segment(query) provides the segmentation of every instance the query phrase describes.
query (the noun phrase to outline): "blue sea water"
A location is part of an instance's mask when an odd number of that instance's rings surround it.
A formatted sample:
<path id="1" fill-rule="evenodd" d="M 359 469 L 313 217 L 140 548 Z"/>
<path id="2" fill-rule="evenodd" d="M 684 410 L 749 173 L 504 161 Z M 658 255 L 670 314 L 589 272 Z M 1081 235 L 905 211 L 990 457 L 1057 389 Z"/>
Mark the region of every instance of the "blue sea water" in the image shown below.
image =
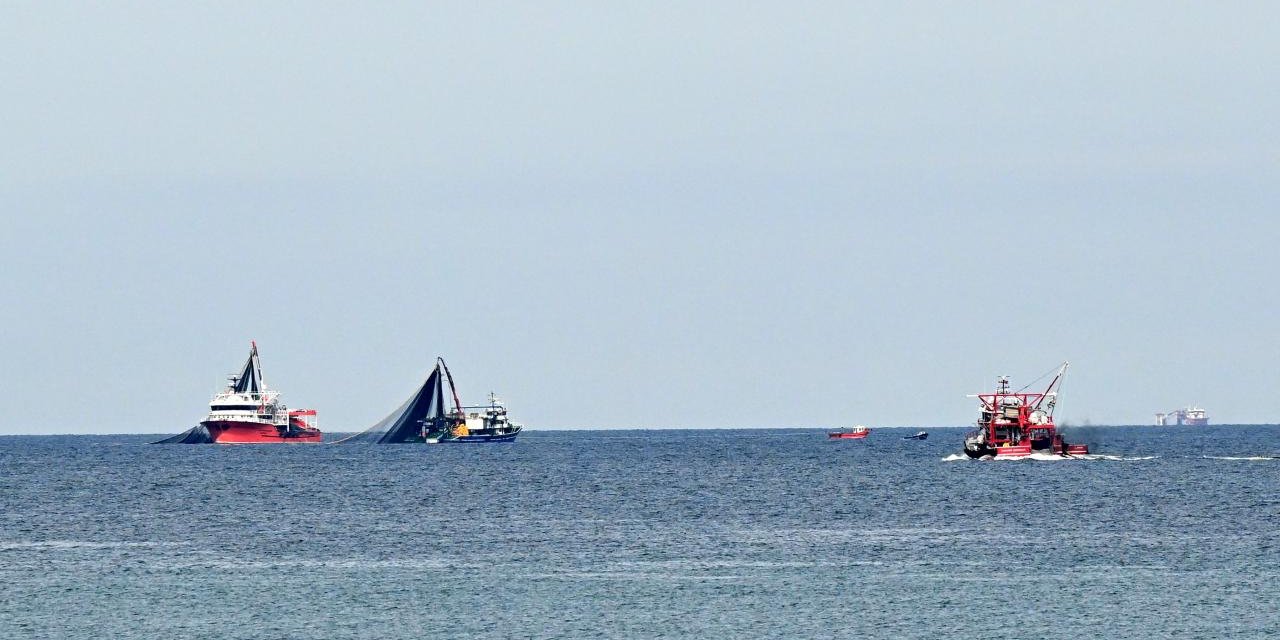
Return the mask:
<path id="1" fill-rule="evenodd" d="M 929 441 L 903 441 L 914 429 L 877 429 L 864 441 L 830 441 L 814 429 L 771 430 L 526 432 L 515 444 L 454 446 L 188 445 L 148 446 L 146 436 L 20 436 L 0 438 L 0 637 L 5 638 L 637 638 L 660 637 L 1076 638 L 1277 637 L 1280 627 L 1280 458 L 1280 426 L 1216 426 L 1205 428 L 1113 427 L 1074 432 L 1110 458 L 1066 461 L 976 461 L 948 459 L 960 448 L 962 429 L 930 429 Z"/>

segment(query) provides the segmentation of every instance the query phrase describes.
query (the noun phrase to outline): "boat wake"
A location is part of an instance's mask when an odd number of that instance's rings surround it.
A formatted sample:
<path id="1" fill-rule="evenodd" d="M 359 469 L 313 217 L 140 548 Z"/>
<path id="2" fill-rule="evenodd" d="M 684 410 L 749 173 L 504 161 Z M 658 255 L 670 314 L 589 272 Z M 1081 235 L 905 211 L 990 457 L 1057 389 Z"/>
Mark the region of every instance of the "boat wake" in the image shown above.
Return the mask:
<path id="1" fill-rule="evenodd" d="M 1206 459 L 1234 461 L 1263 461 L 1280 460 L 1280 455 L 1272 455 L 1270 456 L 1202 456 Z"/>
<path id="2" fill-rule="evenodd" d="M 1158 458 L 1161 456 L 1122 456 L 1112 455 L 1090 454 L 1082 455 L 1070 456 L 1075 459 L 1098 460 L 1121 461 L 1144 461 Z"/>
<path id="3" fill-rule="evenodd" d="M 1033 453 L 1029 455 L 1018 457 L 1012 456 L 985 457 L 980 460 L 1017 461 L 1029 460 L 1046 461 L 1077 460 L 1135 461 L 1142 461 L 1155 459 L 1160 456 L 1126 456 L 1095 454 L 1062 455 L 1043 453 Z M 944 457 L 941 461 L 948 462 L 966 460 L 971 460 L 968 456 L 962 453 L 957 453 Z"/>

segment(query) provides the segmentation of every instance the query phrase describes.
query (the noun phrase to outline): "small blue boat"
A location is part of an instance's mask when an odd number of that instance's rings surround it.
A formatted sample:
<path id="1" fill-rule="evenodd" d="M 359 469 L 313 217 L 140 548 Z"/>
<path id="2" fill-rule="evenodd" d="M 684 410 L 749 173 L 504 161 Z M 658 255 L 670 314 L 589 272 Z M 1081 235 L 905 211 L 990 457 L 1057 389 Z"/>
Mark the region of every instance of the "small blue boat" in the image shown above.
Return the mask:
<path id="1" fill-rule="evenodd" d="M 923 440 L 927 439 L 928 435 L 927 431 L 920 431 L 912 435 L 903 437 L 904 440 Z"/>

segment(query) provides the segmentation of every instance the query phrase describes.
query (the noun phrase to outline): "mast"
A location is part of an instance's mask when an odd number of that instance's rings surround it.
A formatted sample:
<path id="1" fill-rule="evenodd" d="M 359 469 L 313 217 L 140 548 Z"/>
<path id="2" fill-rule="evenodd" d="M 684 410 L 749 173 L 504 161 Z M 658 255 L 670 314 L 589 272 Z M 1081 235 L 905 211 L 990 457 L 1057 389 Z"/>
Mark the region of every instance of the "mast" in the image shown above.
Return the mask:
<path id="1" fill-rule="evenodd" d="M 450 387 L 453 400 L 455 404 L 455 410 L 459 415 L 460 420 L 465 421 L 465 414 L 462 408 L 451 373 L 442 357 L 438 357 L 437 361 L 443 368 Z"/>
<path id="2" fill-rule="evenodd" d="M 256 342 L 251 340 L 251 351 L 239 374 L 229 376 L 228 392 L 244 394 L 248 394 L 255 399 L 260 395 L 264 387 L 261 378 L 261 369 Z"/>
<path id="3" fill-rule="evenodd" d="M 262 374 L 258 349 L 256 345 L 256 340 L 251 340 L 251 352 L 250 357 L 254 371 L 255 379 L 258 387 L 257 391 L 260 398 L 264 397 L 262 393 L 265 389 L 265 383 L 262 378 Z"/>
<path id="4" fill-rule="evenodd" d="M 1069 362 L 1064 361 L 1036 404 L 1037 410 L 1043 402 L 1048 399 L 1047 411 L 1051 415 L 1056 404 L 1057 394 L 1056 389 L 1060 387 L 1065 375 L 1065 373 L 1069 366 Z"/>

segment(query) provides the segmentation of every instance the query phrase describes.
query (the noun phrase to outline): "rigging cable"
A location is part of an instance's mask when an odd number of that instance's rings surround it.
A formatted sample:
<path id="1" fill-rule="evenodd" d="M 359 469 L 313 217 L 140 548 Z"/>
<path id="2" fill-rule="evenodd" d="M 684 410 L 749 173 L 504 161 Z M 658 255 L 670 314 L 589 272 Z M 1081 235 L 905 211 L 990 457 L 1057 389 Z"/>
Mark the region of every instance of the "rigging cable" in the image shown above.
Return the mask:
<path id="1" fill-rule="evenodd" d="M 1039 376 L 1022 387 L 1018 389 L 1015 393 L 1021 393 L 1030 387 L 1062 368 L 1062 365 L 1057 365 Z"/>

